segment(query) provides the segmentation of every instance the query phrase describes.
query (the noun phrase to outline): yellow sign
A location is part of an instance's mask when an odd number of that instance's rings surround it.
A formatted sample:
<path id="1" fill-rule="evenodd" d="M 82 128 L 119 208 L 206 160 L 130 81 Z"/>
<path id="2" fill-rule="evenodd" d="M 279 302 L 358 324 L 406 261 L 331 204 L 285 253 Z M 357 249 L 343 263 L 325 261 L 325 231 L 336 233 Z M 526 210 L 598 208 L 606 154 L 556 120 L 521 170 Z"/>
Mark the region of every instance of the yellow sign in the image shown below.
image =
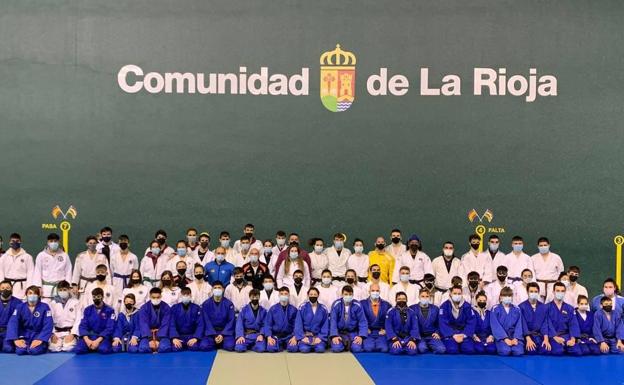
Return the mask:
<path id="1" fill-rule="evenodd" d="M 67 218 L 75 219 L 77 217 L 78 213 L 76 208 L 72 205 L 65 211 L 62 210 L 58 204 L 51 211 L 52 218 L 57 219 L 62 218 L 62 220 L 58 226 L 54 223 L 42 223 L 42 230 L 53 230 L 60 229 L 61 231 L 62 245 L 65 252 L 69 254 L 69 234 L 71 229 L 71 225 Z"/>
<path id="2" fill-rule="evenodd" d="M 342 112 L 350 108 L 355 98 L 355 70 L 356 58 L 353 53 L 342 50 L 337 43 L 335 50 L 326 52 L 321 55 L 320 60 L 321 69 L 320 76 L 320 96 L 322 103 L 327 110 L 334 112 Z"/>

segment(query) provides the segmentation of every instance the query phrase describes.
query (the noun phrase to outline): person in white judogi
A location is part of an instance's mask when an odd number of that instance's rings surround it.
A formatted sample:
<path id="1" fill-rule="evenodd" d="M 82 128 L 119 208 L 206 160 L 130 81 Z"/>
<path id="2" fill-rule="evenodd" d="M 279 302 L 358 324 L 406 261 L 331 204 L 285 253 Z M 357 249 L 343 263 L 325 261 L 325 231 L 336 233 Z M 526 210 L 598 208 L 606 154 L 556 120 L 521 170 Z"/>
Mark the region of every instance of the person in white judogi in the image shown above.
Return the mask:
<path id="1" fill-rule="evenodd" d="M 381 277 L 381 269 L 378 264 L 374 264 L 370 266 L 371 279 L 366 283 L 365 289 L 367 293 L 370 293 L 370 286 L 373 284 L 377 284 L 380 290 L 380 298 L 386 301 L 390 301 L 389 300 L 390 285 L 387 283 L 382 281 L 380 277 Z"/>
<path id="2" fill-rule="evenodd" d="M 579 294 L 589 298 L 587 290 L 584 286 L 578 283 L 578 281 L 580 274 L 580 268 L 577 266 L 570 266 L 568 269 L 568 275 L 570 283 L 569 286 L 566 290 L 566 296 L 569 292 L 572 298 L 578 298 Z"/>
<path id="3" fill-rule="evenodd" d="M 351 269 L 355 271 L 357 276 L 358 282 L 366 283 L 368 276 L 369 263 L 369 259 L 368 255 L 364 253 L 364 242 L 360 239 L 355 239 L 353 243 L 354 253 L 350 255 L 347 261 L 347 269 Z"/>
<path id="4" fill-rule="evenodd" d="M 320 283 L 322 272 L 329 267 L 329 261 L 327 256 L 324 252 L 324 243 L 322 239 L 318 238 L 313 238 L 311 242 L 313 246 L 313 251 L 309 255 L 311 263 L 311 279 L 314 284 Z"/>
<path id="5" fill-rule="evenodd" d="M 79 334 L 78 329 L 82 315 L 82 308 L 78 299 L 71 297 L 70 292 L 70 284 L 66 281 L 61 281 L 57 286 L 57 295 L 49 304 L 54 324 L 53 332 L 49 344 L 49 350 L 52 352 L 71 352 L 74 348 L 77 342 L 76 338 Z"/>
<path id="6" fill-rule="evenodd" d="M 535 273 L 531 257 L 523 252 L 523 239 L 517 235 L 512 238 L 512 250 L 505 258 L 505 265 L 508 269 L 508 278 L 513 282 L 521 280 L 521 272 L 525 269 L 529 269 Z"/>
<path id="7" fill-rule="evenodd" d="M 59 242 L 60 238 L 58 234 L 52 233 L 48 235 L 46 248 L 38 254 L 35 260 L 35 266 L 32 280 L 32 284 L 42 288 L 42 302 L 49 303 L 56 294 L 56 286 L 60 281 L 65 280 L 71 283 L 72 277 L 72 264 L 70 258 L 65 252 L 61 250 Z"/>
<path id="8" fill-rule="evenodd" d="M 332 273 L 334 280 L 343 280 L 347 269 L 347 261 L 351 255 L 351 251 L 347 248 L 344 247 L 344 235 L 339 233 L 334 235 L 334 242 L 333 246 L 326 248 L 324 252 L 328 258 L 328 268 Z"/>
<path id="9" fill-rule="evenodd" d="M 107 265 L 101 264 L 96 267 L 95 274 L 96 278 L 94 282 L 91 282 L 85 287 L 83 295 L 80 296 L 80 300 L 82 308 L 83 309 L 93 304 L 92 294 L 91 296 L 86 293 L 91 293 L 94 288 L 101 288 L 104 293 L 103 302 L 114 309 L 119 309 L 119 304 L 117 300 L 117 294 L 114 286 L 107 281 L 107 277 L 109 277 Z"/>
<path id="10" fill-rule="evenodd" d="M 158 261 L 161 255 L 161 250 L 159 245 L 157 241 L 152 241 L 150 247 L 142 259 L 140 263 L 140 271 L 143 278 L 144 284 L 149 287 L 157 287 L 159 284 L 160 276 L 156 274 L 157 272 Z"/>
<path id="11" fill-rule="evenodd" d="M 288 286 L 290 291 L 290 298 L 289 303 L 298 308 L 301 304 L 307 300 L 307 293 L 309 286 L 303 284 L 304 277 L 303 272 L 299 270 L 294 273 L 294 285 Z"/>
<path id="12" fill-rule="evenodd" d="M 267 310 L 272 306 L 279 303 L 279 291 L 275 287 L 275 283 L 272 276 L 265 276 L 263 280 L 263 290 L 260 291 L 260 300 L 259 302 L 262 307 Z"/>
<path id="13" fill-rule="evenodd" d="M 122 290 L 120 294 L 117 298 L 118 307 L 116 310 L 123 312 L 124 310 L 124 299 L 127 294 L 134 294 L 134 299 L 135 307 L 140 308 L 143 304 L 147 302 L 149 298 L 149 291 L 151 287 L 145 284 L 140 271 L 136 269 L 131 271 L 128 286 Z"/>
<path id="14" fill-rule="evenodd" d="M 410 269 L 406 266 L 402 266 L 399 271 L 399 282 L 392 286 L 388 295 L 388 300 L 393 307 L 396 306 L 396 294 L 399 292 L 404 292 L 407 296 L 408 307 L 409 306 L 419 303 L 419 291 L 420 287 L 416 284 L 410 283 Z"/>
<path id="15" fill-rule="evenodd" d="M 445 242 L 443 246 L 443 255 L 436 257 L 432 262 L 433 275 L 435 276 L 435 286 L 443 291 L 451 288 L 451 283 L 452 277 L 457 276 L 462 277 L 464 276 L 460 259 L 454 256 L 454 244 L 451 242 Z"/>
<path id="16" fill-rule="evenodd" d="M 385 247 L 385 251 L 395 258 L 395 266 L 398 262 L 398 260 L 407 250 L 407 246 L 401 242 L 402 234 L 399 229 L 393 229 L 391 232 L 391 244 Z"/>
<path id="17" fill-rule="evenodd" d="M 301 257 L 299 246 L 290 246 L 288 249 L 288 257 L 279 267 L 276 278 L 277 287 L 280 288 L 284 286 L 290 286 L 294 284 L 294 275 L 295 271 L 300 270 L 304 273 L 303 285 L 310 286 L 310 274 L 308 265 Z"/>
<path id="18" fill-rule="evenodd" d="M 254 237 L 255 230 L 255 226 L 252 224 L 246 224 L 243 230 L 243 237 L 239 240 L 234 243 L 233 248 L 235 253 L 239 253 L 243 250 L 242 243 L 242 238 L 246 238 L 249 242 L 250 247 L 247 249 L 247 252 L 251 246 L 257 248 L 258 250 L 262 250 L 262 242 Z"/>
<path id="19" fill-rule="evenodd" d="M 208 263 L 214 261 L 215 257 L 214 253 L 209 249 L 210 245 L 210 236 L 208 232 L 202 232 L 199 236 L 199 242 L 197 247 L 193 250 L 189 252 L 192 256 L 196 257 L 204 267 Z"/>
<path id="20" fill-rule="evenodd" d="M 512 303 L 516 306 L 525 301 L 528 300 L 528 287 L 527 287 L 529 283 L 534 282 L 533 277 L 533 273 L 530 269 L 526 269 L 522 271 L 521 276 L 522 280 L 514 282 L 512 287 L 513 291 L 513 296 Z"/>
<path id="21" fill-rule="evenodd" d="M 467 280 L 467 273 L 474 272 L 478 273 L 480 278 L 485 282 L 492 282 L 492 259 L 489 252 L 478 252 L 481 245 L 481 239 L 476 233 L 469 236 L 470 250 L 461 257 L 462 269 L 465 275 L 462 279 Z"/>
<path id="22" fill-rule="evenodd" d="M 108 268 L 109 264 L 105 255 L 99 254 L 96 250 L 98 241 L 95 236 L 88 236 L 86 239 L 87 250 L 79 254 L 76 258 L 73 273 L 72 283 L 77 284 L 81 295 L 85 294 L 85 289 L 88 284 L 95 281 L 96 266 L 103 265 L 107 266 L 107 270 L 110 271 Z M 109 282 L 111 282 L 110 276 L 105 279 Z M 87 296 L 91 296 L 88 291 Z"/>
<path id="23" fill-rule="evenodd" d="M 236 253 L 232 247 L 230 247 L 230 234 L 226 231 L 221 231 L 219 238 L 219 247 L 223 247 L 225 250 L 225 261 L 226 261 L 235 265 L 236 261 Z M 216 255 L 216 247 L 213 251 Z"/>
<path id="24" fill-rule="evenodd" d="M 224 297 L 228 299 L 232 302 L 237 313 L 241 311 L 244 306 L 249 302 L 249 292 L 253 289 L 252 285 L 245 282 L 244 278 L 244 274 L 242 268 L 236 267 L 233 271 L 233 282 L 225 288 Z"/>
<path id="25" fill-rule="evenodd" d="M 189 254 L 186 241 L 179 241 L 177 245 L 176 253 L 170 261 L 166 269 L 173 272 L 177 271 L 177 263 L 181 261 L 185 261 L 187 268 L 185 274 L 186 277 L 191 280 L 194 280 L 193 269 L 192 267 L 196 264 L 202 264 L 198 257 L 194 254 Z"/>
<path id="26" fill-rule="evenodd" d="M 235 255 L 233 264 L 237 267 L 241 267 L 249 262 L 249 257 L 251 249 L 255 249 L 259 252 L 264 249 L 261 243 L 259 247 L 256 245 L 252 246 L 249 239 L 246 237 L 242 237 L 240 241 L 240 245 L 239 250 Z"/>
<path id="27" fill-rule="evenodd" d="M 550 243 L 547 237 L 542 237 L 538 239 L 538 248 L 539 252 L 531 257 L 536 280 L 540 287 L 540 294 L 544 299 L 547 294 L 553 291 L 553 285 L 557 280 L 559 276 L 564 270 L 564 266 L 561 257 L 557 254 L 550 252 Z M 576 299 L 572 306 L 576 308 Z"/>
<path id="28" fill-rule="evenodd" d="M 495 234 L 493 234 L 488 237 L 488 247 L 482 252 L 490 257 L 492 269 L 486 280 L 485 277 L 482 277 L 484 282 L 488 283 L 496 280 L 496 268 L 501 265 L 506 266 L 506 254 L 500 250 L 500 238 Z"/>
<path id="29" fill-rule="evenodd" d="M 334 283 L 332 275 L 330 270 L 328 268 L 322 272 L 321 278 L 321 282 L 315 287 L 319 290 L 318 302 L 324 305 L 329 309 L 332 305 L 339 297 L 339 292 L 342 285 L 339 286 Z"/>
<path id="30" fill-rule="evenodd" d="M 33 257 L 25 250 L 21 246 L 21 236 L 16 233 L 10 234 L 9 244 L 9 248 L 0 258 L 0 281 L 5 280 L 10 280 L 13 287 L 13 296 L 21 300 L 25 300 L 25 291 L 32 280 L 34 269 L 34 264 Z"/>
<path id="31" fill-rule="evenodd" d="M 105 227 L 100 230 L 99 235 L 99 241 L 96 248 L 97 252 L 106 256 L 107 260 L 110 261 L 110 256 L 114 253 L 119 252 L 120 246 L 112 241 L 113 230 L 109 227 Z"/>
<path id="32" fill-rule="evenodd" d="M 396 260 L 392 277 L 392 283 L 399 283 L 400 268 L 404 266 L 408 267 L 410 271 L 410 283 L 416 284 L 422 281 L 425 274 L 433 273 L 432 263 L 430 258 L 428 255 L 421 251 L 421 241 L 418 236 L 414 234 L 408 239 L 407 250 L 402 253 Z"/>
<path id="33" fill-rule="evenodd" d="M 119 239 L 119 251 L 112 250 L 110 258 L 110 262 L 112 275 L 112 283 L 116 290 L 117 298 L 122 301 L 123 301 L 122 291 L 129 286 L 131 273 L 135 270 L 139 268 L 138 257 L 129 250 L 129 238 L 125 235 L 121 235 Z"/>
<path id="34" fill-rule="evenodd" d="M 497 279 L 486 286 L 484 291 L 486 292 L 487 296 L 487 308 L 491 310 L 494 306 L 499 304 L 500 292 L 502 288 L 507 287 L 513 290 L 513 281 L 508 279 L 508 269 L 504 266 L 499 266 L 497 269 Z"/>
<path id="35" fill-rule="evenodd" d="M 186 286 L 191 289 L 192 302 L 200 306 L 209 298 L 212 296 L 212 287 L 205 279 L 205 271 L 204 267 L 200 264 L 196 264 L 192 269 L 194 274 L 194 280 Z"/>
<path id="36" fill-rule="evenodd" d="M 360 284 L 357 279 L 357 275 L 354 269 L 348 269 L 345 274 L 345 281 L 343 286 L 350 286 L 353 290 L 353 299 L 360 301 L 368 298 L 368 292 L 367 292 L 364 284 Z"/>

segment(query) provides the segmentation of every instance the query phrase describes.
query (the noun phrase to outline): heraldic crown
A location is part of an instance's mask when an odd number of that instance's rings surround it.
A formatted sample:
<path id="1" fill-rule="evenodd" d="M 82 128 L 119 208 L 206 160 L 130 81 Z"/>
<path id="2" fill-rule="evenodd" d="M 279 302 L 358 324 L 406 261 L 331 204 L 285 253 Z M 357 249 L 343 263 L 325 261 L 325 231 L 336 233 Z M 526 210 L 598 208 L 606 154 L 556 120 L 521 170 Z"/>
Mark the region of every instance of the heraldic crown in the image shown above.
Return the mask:
<path id="1" fill-rule="evenodd" d="M 356 63 L 356 59 L 355 55 L 351 52 L 345 51 L 340 48 L 340 44 L 336 44 L 336 49 L 323 53 L 320 57 L 320 65 L 341 66 L 354 66 Z"/>

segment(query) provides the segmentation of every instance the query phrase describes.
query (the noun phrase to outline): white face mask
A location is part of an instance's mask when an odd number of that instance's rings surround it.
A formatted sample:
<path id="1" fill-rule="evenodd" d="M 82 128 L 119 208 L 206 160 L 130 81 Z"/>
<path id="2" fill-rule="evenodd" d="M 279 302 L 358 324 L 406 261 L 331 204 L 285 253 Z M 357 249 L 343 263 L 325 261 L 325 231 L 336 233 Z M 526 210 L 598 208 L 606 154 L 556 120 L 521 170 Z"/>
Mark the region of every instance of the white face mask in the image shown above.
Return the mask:
<path id="1" fill-rule="evenodd" d="M 330 285 L 332 282 L 332 278 L 328 277 L 323 277 L 322 279 L 322 283 L 325 285 Z"/>
<path id="2" fill-rule="evenodd" d="M 181 302 L 184 304 L 189 304 L 191 301 L 191 297 L 189 296 L 182 296 L 181 298 Z"/>
<path id="3" fill-rule="evenodd" d="M 362 247 L 364 246 L 354 246 L 354 249 L 355 253 L 362 253 L 364 248 Z"/>
<path id="4" fill-rule="evenodd" d="M 223 290 L 221 289 L 214 289 L 213 292 L 213 296 L 217 297 L 221 297 L 223 294 Z"/>
<path id="5" fill-rule="evenodd" d="M 151 302 L 153 306 L 157 306 L 160 305 L 161 301 L 161 299 L 151 299 Z"/>
<path id="6" fill-rule="evenodd" d="M 532 277 L 530 278 L 523 278 L 523 283 L 526 284 L 527 284 L 533 281 Z"/>
<path id="7" fill-rule="evenodd" d="M 461 302 L 462 296 L 462 295 L 455 294 L 451 296 L 452 301 L 455 303 L 457 303 Z"/>
<path id="8" fill-rule="evenodd" d="M 540 296 L 539 293 L 528 293 L 528 296 L 529 300 L 533 301 L 537 301 L 538 300 Z"/>
<path id="9" fill-rule="evenodd" d="M 453 254 L 454 250 L 452 249 L 443 249 L 443 252 L 444 256 L 449 257 L 451 257 Z"/>
<path id="10" fill-rule="evenodd" d="M 285 245 L 286 241 L 286 239 L 284 238 L 277 238 L 276 240 L 276 244 L 281 247 Z"/>
<path id="11" fill-rule="evenodd" d="M 58 250 L 59 248 L 59 243 L 57 242 L 50 242 L 48 245 L 49 249 L 54 252 Z"/>
<path id="12" fill-rule="evenodd" d="M 250 262 L 254 263 L 258 262 L 259 258 L 259 256 L 254 254 L 255 255 L 250 255 Z"/>
<path id="13" fill-rule="evenodd" d="M 589 306 L 588 304 L 578 305 L 579 310 L 583 311 L 587 311 L 589 310 Z"/>
<path id="14" fill-rule="evenodd" d="M 407 282 L 409 282 L 410 275 L 408 274 L 401 274 L 400 277 L 400 281 L 404 283 Z"/>
<path id="15" fill-rule="evenodd" d="M 523 244 L 514 244 L 513 246 L 512 244 L 513 251 L 517 252 L 521 252 L 523 249 Z"/>
<path id="16" fill-rule="evenodd" d="M 69 291 L 65 290 L 61 291 L 58 291 L 58 295 L 61 299 L 65 299 L 69 298 L 70 294 Z"/>
<path id="17" fill-rule="evenodd" d="M 493 252 L 494 252 L 498 251 L 499 245 L 498 243 L 489 243 L 489 249 Z"/>
<path id="18" fill-rule="evenodd" d="M 272 282 L 270 283 L 263 283 L 263 286 L 264 290 L 268 291 L 273 290 L 274 286 Z"/>
<path id="19" fill-rule="evenodd" d="M 225 260 L 225 255 L 221 254 L 216 254 L 215 259 L 217 260 L 215 261 L 221 262 Z"/>
<path id="20" fill-rule="evenodd" d="M 187 238 L 188 242 L 194 244 L 197 240 L 197 236 L 187 236 Z"/>
<path id="21" fill-rule="evenodd" d="M 229 249 L 230 240 L 220 240 L 220 244 L 222 248 L 223 247 L 227 249 L 228 247 Z"/>
<path id="22" fill-rule="evenodd" d="M 505 297 L 501 297 L 501 303 L 505 304 L 503 305 L 508 305 L 512 303 L 512 297 L 507 296 Z"/>
<path id="23" fill-rule="evenodd" d="M 554 295 L 554 296 L 557 300 L 561 301 L 563 300 L 565 296 L 565 292 L 556 292 Z"/>
<path id="24" fill-rule="evenodd" d="M 539 253 L 541 254 L 545 254 L 549 253 L 549 246 L 539 246 L 538 249 L 539 249 Z"/>
<path id="25" fill-rule="evenodd" d="M 240 246 L 242 251 L 247 252 L 250 248 L 250 244 L 242 244 L 242 242 Z"/>
<path id="26" fill-rule="evenodd" d="M 334 241 L 334 247 L 339 250 L 342 249 L 344 244 L 343 241 Z"/>
<path id="27" fill-rule="evenodd" d="M 314 248 L 315 253 L 320 254 L 323 252 L 323 246 L 315 245 Z"/>
<path id="28" fill-rule="evenodd" d="M 292 260 L 293 258 L 293 260 L 298 258 L 299 256 L 298 252 L 290 252 L 290 254 L 289 255 Z"/>
<path id="29" fill-rule="evenodd" d="M 282 304 L 287 304 L 289 300 L 289 296 L 287 295 L 281 295 L 280 294 L 279 299 Z"/>

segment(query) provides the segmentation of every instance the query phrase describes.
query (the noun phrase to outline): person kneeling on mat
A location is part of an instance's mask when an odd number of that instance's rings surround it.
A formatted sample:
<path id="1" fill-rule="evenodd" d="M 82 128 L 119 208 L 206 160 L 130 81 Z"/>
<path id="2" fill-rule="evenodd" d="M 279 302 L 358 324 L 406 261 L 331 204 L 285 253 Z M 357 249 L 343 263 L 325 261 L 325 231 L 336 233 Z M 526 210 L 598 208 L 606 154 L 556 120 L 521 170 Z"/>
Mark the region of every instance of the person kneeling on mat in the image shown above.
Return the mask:
<path id="1" fill-rule="evenodd" d="M 342 298 L 338 299 L 333 303 L 330 314 L 330 331 L 331 351 L 336 353 L 341 352 L 346 350 L 358 353 L 363 351 L 363 341 L 368 335 L 368 324 L 361 305 L 356 301 L 353 300 L 353 288 L 347 285 L 342 288 Z"/>
<path id="2" fill-rule="evenodd" d="M 75 354 L 84 354 L 97 351 L 98 353 L 107 354 L 112 353 L 111 341 L 115 328 L 115 311 L 109 306 L 104 303 L 104 292 L 102 288 L 94 288 L 91 292 L 93 303 L 85 308 L 79 326 L 78 331 L 80 337 L 74 350 Z"/>

